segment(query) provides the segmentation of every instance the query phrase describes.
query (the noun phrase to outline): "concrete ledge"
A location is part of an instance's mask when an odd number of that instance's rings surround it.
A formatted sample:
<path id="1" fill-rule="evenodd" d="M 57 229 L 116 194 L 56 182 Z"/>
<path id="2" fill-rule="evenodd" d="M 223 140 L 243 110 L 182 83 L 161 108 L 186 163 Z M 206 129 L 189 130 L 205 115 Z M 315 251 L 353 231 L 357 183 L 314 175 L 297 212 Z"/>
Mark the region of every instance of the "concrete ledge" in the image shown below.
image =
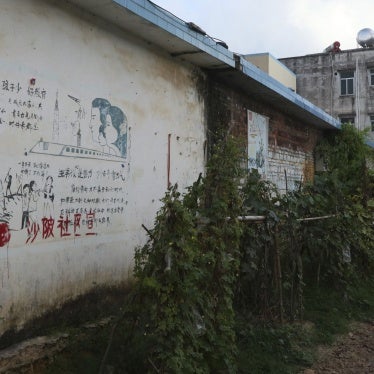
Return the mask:
<path id="1" fill-rule="evenodd" d="M 49 336 L 40 336 L 35 338 L 29 339 L 0 351 L 0 374 L 4 373 L 8 374 L 33 373 L 33 365 L 40 361 L 52 359 L 57 354 L 67 348 L 72 339 L 77 339 L 84 337 L 88 330 L 101 328 L 107 326 L 114 318 L 110 316 L 99 321 L 89 322 L 78 328 L 74 335 L 70 335 L 66 333 L 60 333 Z"/>
<path id="2" fill-rule="evenodd" d="M 0 351 L 0 373 L 21 373 L 28 369 L 34 363 L 40 360 L 53 357 L 55 354 L 61 351 L 68 345 L 69 339 L 69 335 L 64 333 L 52 336 L 44 336 L 33 338 Z"/>

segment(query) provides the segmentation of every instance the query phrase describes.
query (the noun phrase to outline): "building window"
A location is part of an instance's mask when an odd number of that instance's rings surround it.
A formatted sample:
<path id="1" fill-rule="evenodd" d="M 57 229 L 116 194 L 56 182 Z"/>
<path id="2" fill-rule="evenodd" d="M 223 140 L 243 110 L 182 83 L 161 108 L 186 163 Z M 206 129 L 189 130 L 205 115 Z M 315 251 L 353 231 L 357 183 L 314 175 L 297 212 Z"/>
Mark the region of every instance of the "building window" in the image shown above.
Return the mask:
<path id="1" fill-rule="evenodd" d="M 349 124 L 347 123 L 354 124 L 355 122 L 355 117 L 340 117 L 340 120 L 342 124 Z"/>
<path id="2" fill-rule="evenodd" d="M 369 84 L 372 86 L 374 86 L 374 68 L 373 68 L 369 70 Z"/>
<path id="3" fill-rule="evenodd" d="M 340 73 L 341 91 L 341 95 L 353 95 L 354 91 L 353 89 L 354 85 L 354 72 L 352 71 L 345 71 Z"/>
<path id="4" fill-rule="evenodd" d="M 374 115 L 370 115 L 371 130 L 373 133 L 374 131 Z"/>

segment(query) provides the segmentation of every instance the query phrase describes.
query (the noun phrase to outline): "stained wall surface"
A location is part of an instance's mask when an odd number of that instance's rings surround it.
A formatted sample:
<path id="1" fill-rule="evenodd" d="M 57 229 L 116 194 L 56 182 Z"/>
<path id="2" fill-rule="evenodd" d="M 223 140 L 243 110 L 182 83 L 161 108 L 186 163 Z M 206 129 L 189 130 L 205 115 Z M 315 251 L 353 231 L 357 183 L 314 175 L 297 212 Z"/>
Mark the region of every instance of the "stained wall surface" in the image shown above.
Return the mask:
<path id="1" fill-rule="evenodd" d="M 369 130 L 369 136 L 373 141 L 374 137 L 374 131 L 371 131 L 371 124 L 374 114 L 374 82 L 371 77 L 374 67 L 374 48 L 358 48 L 360 49 L 347 50 L 337 53 L 324 53 L 280 59 L 281 62 L 296 74 L 297 86 L 297 92 L 302 96 L 319 107 L 332 116 L 341 120 L 352 119 L 356 127 L 361 130 L 365 129 Z M 353 92 L 345 94 L 341 89 L 341 73 L 349 72 L 353 73 Z"/>
<path id="2" fill-rule="evenodd" d="M 0 299 L 0 335 L 8 329 L 21 327 L 27 321 L 95 287 L 122 284 L 131 277 L 134 247 L 145 243 L 146 234 L 142 226 L 152 227 L 155 215 L 168 184 L 178 183 L 180 189 L 192 184 L 204 169 L 205 124 L 204 105 L 198 90 L 200 75 L 190 67 L 174 61 L 160 51 L 103 22 L 61 2 L 30 0 L 3 0 L 0 5 Z"/>
<path id="3" fill-rule="evenodd" d="M 256 100 L 256 98 L 243 95 L 221 84 L 215 83 L 212 87 L 210 95 L 215 98 L 214 108 L 210 108 L 212 113 L 208 120 L 214 123 L 219 122 L 219 118 L 214 118 L 215 108 L 220 108 L 221 115 L 227 118 L 228 125 L 234 135 L 244 139 L 248 158 L 246 168 L 251 169 L 256 169 L 263 178 L 273 183 L 281 193 L 298 189 L 300 185 L 313 180 L 315 168 L 314 157 L 314 151 L 318 140 L 323 136 L 323 132 L 309 123 L 291 117 L 271 106 Z"/>

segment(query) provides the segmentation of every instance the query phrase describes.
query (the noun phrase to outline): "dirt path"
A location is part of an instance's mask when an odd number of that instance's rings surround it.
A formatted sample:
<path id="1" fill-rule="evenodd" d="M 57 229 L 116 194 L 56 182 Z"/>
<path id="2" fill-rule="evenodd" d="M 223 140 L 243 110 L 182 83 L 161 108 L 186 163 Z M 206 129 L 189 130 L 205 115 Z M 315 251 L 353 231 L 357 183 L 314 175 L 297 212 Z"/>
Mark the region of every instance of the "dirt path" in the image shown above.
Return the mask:
<path id="1" fill-rule="evenodd" d="M 337 341 L 333 346 L 320 349 L 320 359 L 311 368 L 304 371 L 304 374 L 374 374 L 374 321 L 370 323 L 362 323 L 352 326 L 351 332 Z"/>

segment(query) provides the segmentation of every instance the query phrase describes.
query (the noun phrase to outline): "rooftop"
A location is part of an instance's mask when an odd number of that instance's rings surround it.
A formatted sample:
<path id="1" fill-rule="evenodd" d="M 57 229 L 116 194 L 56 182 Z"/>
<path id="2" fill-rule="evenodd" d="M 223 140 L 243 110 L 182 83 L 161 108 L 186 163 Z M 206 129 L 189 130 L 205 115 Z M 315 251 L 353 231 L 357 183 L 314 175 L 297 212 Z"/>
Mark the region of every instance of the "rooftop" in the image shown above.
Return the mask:
<path id="1" fill-rule="evenodd" d="M 98 17 L 103 19 L 136 36 L 164 50 L 173 57 L 193 64 L 213 74 L 229 84 L 239 88 L 249 95 L 255 95 L 257 99 L 269 104 L 283 112 L 313 126 L 328 129 L 335 129 L 340 127 L 340 121 L 332 117 L 322 110 L 289 89 L 249 62 L 245 58 L 230 51 L 222 41 L 215 39 L 208 35 L 196 25 L 191 22 L 186 22 L 148 0 L 67 0 L 71 3 Z"/>
<path id="2" fill-rule="evenodd" d="M 359 48 L 343 50 L 342 50 L 338 52 L 334 52 L 332 53 L 335 54 L 341 54 L 354 53 L 359 52 L 357 53 L 363 52 L 374 51 L 374 47 L 366 48 L 361 47 Z M 281 58 L 278 60 L 285 60 L 289 59 L 298 58 L 308 57 L 324 55 L 328 56 L 328 55 L 333 52 L 320 52 L 320 53 L 309 54 L 305 55 L 288 57 Z"/>

